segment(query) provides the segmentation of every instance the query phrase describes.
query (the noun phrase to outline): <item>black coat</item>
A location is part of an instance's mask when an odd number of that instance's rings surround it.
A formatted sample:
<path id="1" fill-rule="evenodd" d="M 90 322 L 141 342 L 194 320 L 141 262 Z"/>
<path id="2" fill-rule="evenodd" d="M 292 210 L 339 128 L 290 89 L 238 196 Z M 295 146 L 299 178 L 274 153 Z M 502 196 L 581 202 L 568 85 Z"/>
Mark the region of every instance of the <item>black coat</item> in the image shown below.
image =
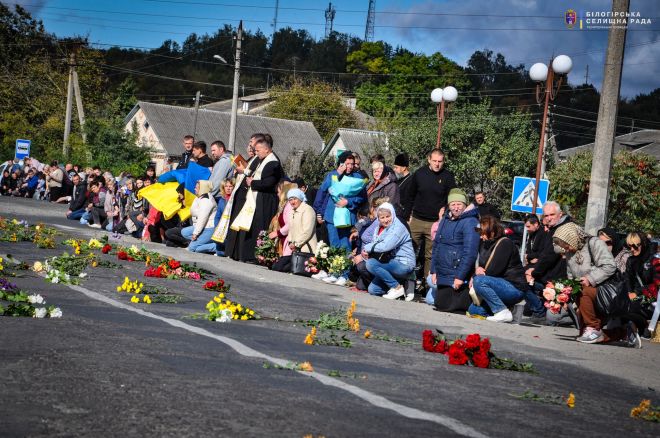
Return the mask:
<path id="1" fill-rule="evenodd" d="M 192 156 L 192 151 L 184 151 L 180 160 L 177 166 L 177 169 L 185 169 L 188 167 L 188 163 L 189 163 Z"/>
<path id="2" fill-rule="evenodd" d="M 403 222 L 407 222 L 410 217 L 411 213 L 412 203 L 410 198 L 410 194 L 411 180 L 413 175 L 410 172 L 408 175 L 398 178 L 396 182 L 399 188 L 399 193 L 400 201 L 398 206 L 395 206 L 399 217 Z"/>
<path id="3" fill-rule="evenodd" d="M 520 259 L 520 255 L 518 249 L 514 243 L 506 237 L 501 237 L 499 240 L 481 241 L 479 252 L 479 266 L 484 268 L 492 254 L 491 260 L 486 271 L 487 276 L 502 278 L 506 280 L 518 289 L 523 292 L 529 288 L 526 281 L 524 270 Z"/>
<path id="4" fill-rule="evenodd" d="M 87 189 L 87 184 L 81 181 L 77 186 L 73 185 L 72 198 L 69 204 L 69 209 L 73 212 L 85 208 L 87 205 L 87 195 L 86 197 Z"/>
<path id="5" fill-rule="evenodd" d="M 250 230 L 246 231 L 235 231 L 230 229 L 225 240 L 225 254 L 235 260 L 251 262 L 255 261 L 255 251 L 258 234 L 264 230 L 268 230 L 271 220 L 277 212 L 279 201 L 277 195 L 277 185 L 283 175 L 283 171 L 279 161 L 267 163 L 262 170 L 260 180 L 253 180 L 251 184 L 252 191 L 257 192 L 256 207 Z M 231 225 L 245 204 L 249 187 L 248 188 L 245 178 L 237 190 L 233 202 L 230 220 Z M 249 166 L 251 173 L 255 171 L 261 161 L 257 158 Z"/>
<path id="6" fill-rule="evenodd" d="M 534 268 L 533 275 L 536 280 L 542 283 L 555 280 L 563 279 L 567 278 L 567 268 L 566 259 L 559 254 L 555 253 L 552 243 L 552 237 L 557 228 L 567 223 L 572 222 L 572 219 L 568 216 L 564 216 L 564 220 L 555 226 L 550 228 L 548 232 L 550 241 L 550 245 L 539 254 L 539 260 Z"/>
<path id="7" fill-rule="evenodd" d="M 526 246 L 526 259 L 529 261 L 536 259 L 540 259 L 545 252 L 550 250 L 554 251 L 553 247 L 552 236 L 549 232 L 546 232 L 542 224 L 537 231 L 529 234 Z M 533 268 L 538 264 L 528 262 L 528 268 Z"/>

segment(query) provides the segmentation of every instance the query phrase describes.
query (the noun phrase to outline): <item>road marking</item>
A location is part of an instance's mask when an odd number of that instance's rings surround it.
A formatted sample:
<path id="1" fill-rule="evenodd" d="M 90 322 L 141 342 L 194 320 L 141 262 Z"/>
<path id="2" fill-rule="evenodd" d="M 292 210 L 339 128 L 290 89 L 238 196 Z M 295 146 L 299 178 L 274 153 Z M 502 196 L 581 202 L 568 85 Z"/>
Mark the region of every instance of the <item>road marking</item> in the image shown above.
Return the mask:
<path id="1" fill-rule="evenodd" d="M 334 387 L 350 393 L 374 406 L 389 410 L 408 418 L 433 422 L 445 427 L 460 435 L 479 438 L 488 438 L 486 435 L 452 417 L 426 412 L 391 401 L 384 397 L 326 375 L 315 372 L 296 371 L 300 374 L 314 378 L 325 385 Z M 195 334 L 214 339 L 226 345 L 243 356 L 263 359 L 281 366 L 288 366 L 292 361 L 276 358 L 256 350 L 234 339 L 224 336 L 214 334 L 202 328 L 190 325 L 178 320 L 161 316 L 115 300 L 80 286 L 67 284 L 66 286 L 90 298 L 137 314 L 146 317 L 158 320 L 174 327 L 180 328 Z M 45 278 L 46 273 L 41 272 L 37 274 Z M 12 258 L 15 262 L 20 263 L 18 259 Z"/>
<path id="2" fill-rule="evenodd" d="M 394 402 L 384 397 L 323 374 L 315 372 L 296 371 L 303 375 L 312 377 L 325 385 L 334 387 L 348 392 L 377 407 L 390 410 L 398 414 L 408 418 L 433 422 L 445 427 L 460 435 L 471 437 L 484 438 L 488 436 L 451 417 L 427 412 L 400 404 Z M 255 350 L 236 340 L 222 335 L 217 335 L 199 327 L 193 326 L 181 321 L 157 315 L 115 300 L 77 285 L 65 285 L 70 288 L 85 295 L 90 298 L 100 301 L 115 307 L 133 312 L 139 315 L 158 320 L 174 327 L 180 328 L 195 334 L 208 337 L 223 343 L 243 356 L 262 359 L 285 367 L 293 361 L 276 358 Z"/>

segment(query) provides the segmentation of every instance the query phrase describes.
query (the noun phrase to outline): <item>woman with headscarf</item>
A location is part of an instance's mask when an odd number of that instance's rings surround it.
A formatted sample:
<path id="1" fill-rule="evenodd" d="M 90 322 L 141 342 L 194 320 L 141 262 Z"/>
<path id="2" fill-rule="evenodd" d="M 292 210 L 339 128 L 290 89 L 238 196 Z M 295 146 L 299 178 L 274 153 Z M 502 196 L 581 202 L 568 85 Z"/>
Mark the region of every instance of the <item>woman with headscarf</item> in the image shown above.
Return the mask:
<path id="1" fill-rule="evenodd" d="M 379 206 L 376 211 L 378 226 L 374 229 L 373 240 L 364 246 L 361 255 L 366 261 L 367 270 L 373 275 L 373 279 L 368 288 L 369 294 L 381 296 L 388 299 L 397 299 L 406 296 L 404 285 L 405 281 L 415 267 L 415 257 L 410 234 L 405 226 L 396 216 L 395 208 L 391 203 L 387 202 Z"/>
<path id="2" fill-rule="evenodd" d="M 553 236 L 554 249 L 556 253 L 563 254 L 567 261 L 567 273 L 569 278 L 577 280 L 581 283 L 582 290 L 577 299 L 578 313 L 581 327 L 583 331 L 576 341 L 584 343 L 595 343 L 611 341 L 619 335 L 602 329 L 607 315 L 601 314 L 596 305 L 597 287 L 609 279 L 617 271 L 612 255 L 604 241 L 590 236 L 577 224 L 570 222 L 557 228 Z"/>
<path id="3" fill-rule="evenodd" d="M 294 188 L 298 188 L 296 184 L 288 181 L 280 181 L 277 186 L 277 194 L 279 199 L 278 210 L 275 216 L 272 218 L 270 228 L 269 238 L 274 239 L 278 239 L 277 246 L 277 250 L 278 256 L 290 255 L 292 253 L 286 250 L 288 239 L 289 227 L 293 208 L 288 201 L 287 195 L 288 191 Z"/>
<path id="4" fill-rule="evenodd" d="M 388 197 L 392 205 L 398 206 L 400 202 L 399 187 L 390 173 L 386 172 L 384 163 L 380 161 L 375 161 L 371 163 L 373 180 L 367 187 L 367 193 L 369 202 L 376 198 Z"/>
<path id="5" fill-rule="evenodd" d="M 216 244 L 211 239 L 215 226 L 215 218 L 217 205 L 215 200 L 209 193 L 212 188 L 211 182 L 207 180 L 199 180 L 195 187 L 195 191 L 196 197 L 191 206 L 190 211 L 193 225 L 182 229 L 181 234 L 184 238 L 190 241 L 187 250 L 192 252 L 209 253 L 215 254 L 216 250 Z"/>
<path id="6" fill-rule="evenodd" d="M 291 217 L 288 226 L 288 232 L 283 252 L 283 256 L 279 258 L 277 262 L 273 264 L 272 269 L 281 272 L 291 272 L 291 256 L 294 251 L 300 251 L 310 253 L 315 253 L 317 243 L 316 234 L 316 214 L 314 210 L 307 202 L 305 194 L 298 188 L 293 188 L 287 191 L 286 197 L 291 208 Z"/>

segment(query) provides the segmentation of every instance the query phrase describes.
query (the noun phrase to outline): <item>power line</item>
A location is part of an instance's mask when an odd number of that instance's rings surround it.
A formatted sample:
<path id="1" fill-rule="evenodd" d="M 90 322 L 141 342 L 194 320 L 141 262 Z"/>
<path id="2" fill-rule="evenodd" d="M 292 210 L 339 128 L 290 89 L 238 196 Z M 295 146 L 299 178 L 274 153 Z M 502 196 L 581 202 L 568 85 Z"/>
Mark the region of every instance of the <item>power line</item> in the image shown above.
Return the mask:
<path id="1" fill-rule="evenodd" d="M 486 27 L 422 26 L 408 26 L 381 24 L 373 27 L 385 28 L 408 29 L 447 30 L 489 31 L 529 31 L 574 32 L 574 29 L 562 28 L 523 28 L 501 27 Z M 214 17 L 186 16 L 178 16 L 174 15 L 120 11 L 114 11 L 90 9 L 58 7 L 52 6 L 43 6 L 42 9 L 51 9 L 114 14 L 123 14 L 164 17 L 181 19 L 186 18 L 198 20 L 233 21 L 238 21 L 241 19 L 234 19 Z M 325 26 L 325 23 L 299 22 L 281 22 L 282 24 L 316 26 Z M 660 29 L 628 29 L 628 31 L 638 31 L 642 32 L 646 31 L 655 32 L 660 31 Z M 362 24 L 336 24 L 336 26 L 345 27 L 362 27 Z M 244 22 L 257 23 L 270 23 L 270 20 L 243 20 Z M 155 30 L 123 28 L 127 30 L 138 30 L 148 32 L 156 32 Z M 164 33 L 180 34 L 180 32 L 173 32 L 160 30 L 159 32 Z M 608 31 L 608 29 L 593 29 L 589 32 L 600 31 Z M 67 21 L 72 23 L 87 24 L 74 21 Z"/>
<path id="2" fill-rule="evenodd" d="M 554 107 L 577 112 L 591 114 L 598 114 L 598 112 L 583 110 L 557 105 L 555 103 Z M 642 122 L 654 124 L 660 124 L 660 121 L 655 121 L 640 119 L 635 117 L 623 116 L 619 116 L 616 118 L 622 118 L 639 121 Z"/>

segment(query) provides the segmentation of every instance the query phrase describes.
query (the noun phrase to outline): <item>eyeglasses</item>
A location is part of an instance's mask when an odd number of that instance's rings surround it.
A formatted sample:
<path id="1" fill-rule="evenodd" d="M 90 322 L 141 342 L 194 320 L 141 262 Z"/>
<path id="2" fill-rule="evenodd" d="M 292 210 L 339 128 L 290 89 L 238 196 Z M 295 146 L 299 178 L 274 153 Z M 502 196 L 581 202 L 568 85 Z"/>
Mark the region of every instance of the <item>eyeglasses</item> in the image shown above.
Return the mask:
<path id="1" fill-rule="evenodd" d="M 639 244 L 627 244 L 628 249 L 635 250 L 637 250 L 641 248 L 641 245 Z"/>

